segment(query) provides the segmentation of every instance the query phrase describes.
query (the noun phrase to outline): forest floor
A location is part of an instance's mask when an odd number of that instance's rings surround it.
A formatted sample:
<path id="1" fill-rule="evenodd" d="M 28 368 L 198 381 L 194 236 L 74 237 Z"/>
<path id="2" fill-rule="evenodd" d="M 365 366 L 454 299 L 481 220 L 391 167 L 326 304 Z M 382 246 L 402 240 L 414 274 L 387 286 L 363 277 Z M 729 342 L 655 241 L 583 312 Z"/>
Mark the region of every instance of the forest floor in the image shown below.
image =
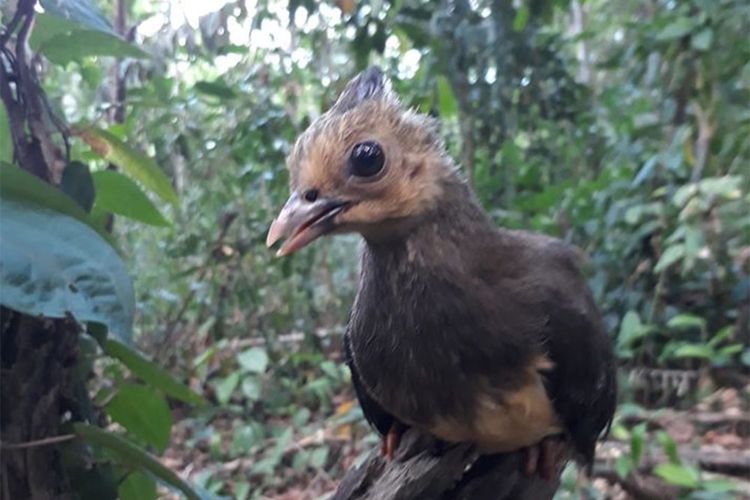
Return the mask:
<path id="1" fill-rule="evenodd" d="M 608 439 L 599 445 L 593 478 L 589 481 L 571 467 L 564 474 L 560 498 L 678 498 L 691 491 L 691 498 L 735 498 L 750 499 L 750 414 L 746 410 L 750 392 L 750 385 L 739 390 L 731 388 L 715 391 L 687 410 L 638 410 L 621 417 Z M 236 415 L 219 412 L 207 419 L 185 418 L 176 411 L 171 444 L 162 461 L 183 477 L 202 485 L 213 485 L 212 489 L 230 498 L 261 498 L 271 500 L 309 500 L 328 497 L 346 471 L 358 463 L 377 445 L 377 440 L 360 419 L 340 419 L 357 407 L 349 390 L 343 387 L 341 393 L 333 395 L 334 415 L 312 417 L 314 425 L 296 425 L 292 418 L 279 417 L 276 427 L 290 429 L 285 439 L 269 439 L 254 446 L 243 456 L 229 453 L 236 438 Z M 679 465 L 661 470 L 658 478 L 659 464 Z"/>

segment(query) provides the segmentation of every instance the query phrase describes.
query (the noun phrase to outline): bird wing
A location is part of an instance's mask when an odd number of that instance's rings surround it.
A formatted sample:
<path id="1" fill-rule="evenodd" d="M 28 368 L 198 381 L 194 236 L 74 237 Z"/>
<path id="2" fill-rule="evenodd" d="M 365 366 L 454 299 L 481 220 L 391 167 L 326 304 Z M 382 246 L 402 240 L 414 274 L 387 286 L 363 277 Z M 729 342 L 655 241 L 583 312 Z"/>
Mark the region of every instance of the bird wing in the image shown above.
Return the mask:
<path id="1" fill-rule="evenodd" d="M 548 356 L 553 366 L 545 373 L 544 383 L 555 410 L 583 461 L 588 464 L 592 463 L 596 441 L 610 425 L 616 407 L 616 384 L 614 362 L 608 339 L 604 333 L 596 310 L 581 311 L 572 309 L 563 304 L 547 303 L 551 315 L 543 333 Z"/>
<path id="2" fill-rule="evenodd" d="M 380 435 L 386 435 L 395 421 L 395 417 L 391 415 L 380 406 L 368 393 L 362 383 L 352 355 L 350 336 L 348 328 L 344 335 L 343 340 L 344 359 L 351 372 L 351 378 L 355 393 L 359 402 L 366 420 Z"/>
<path id="3" fill-rule="evenodd" d="M 580 270 L 578 255 L 574 248 L 556 239 L 547 244 L 545 263 L 538 268 L 539 292 L 538 305 L 547 318 L 541 333 L 541 342 L 552 365 L 542 372 L 545 386 L 556 412 L 584 463 L 592 464 L 596 440 L 609 429 L 616 405 L 616 385 L 615 364 L 610 337 L 606 334 L 597 306 Z"/>

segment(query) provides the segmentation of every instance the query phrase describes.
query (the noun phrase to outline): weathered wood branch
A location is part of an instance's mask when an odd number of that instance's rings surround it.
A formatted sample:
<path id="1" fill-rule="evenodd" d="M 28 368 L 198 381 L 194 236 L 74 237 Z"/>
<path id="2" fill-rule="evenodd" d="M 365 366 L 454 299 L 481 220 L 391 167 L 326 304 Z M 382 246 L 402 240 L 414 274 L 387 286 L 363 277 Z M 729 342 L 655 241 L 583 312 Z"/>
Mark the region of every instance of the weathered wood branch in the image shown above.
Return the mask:
<path id="1" fill-rule="evenodd" d="M 414 430 L 409 430 L 404 434 L 393 461 L 387 461 L 375 449 L 360 466 L 352 469 L 345 475 L 332 500 L 505 500 L 542 500 L 551 498 L 559 485 L 559 480 L 545 481 L 536 475 L 530 476 L 522 472 L 524 452 L 482 456 L 470 445 L 454 445 L 448 446 Z"/>

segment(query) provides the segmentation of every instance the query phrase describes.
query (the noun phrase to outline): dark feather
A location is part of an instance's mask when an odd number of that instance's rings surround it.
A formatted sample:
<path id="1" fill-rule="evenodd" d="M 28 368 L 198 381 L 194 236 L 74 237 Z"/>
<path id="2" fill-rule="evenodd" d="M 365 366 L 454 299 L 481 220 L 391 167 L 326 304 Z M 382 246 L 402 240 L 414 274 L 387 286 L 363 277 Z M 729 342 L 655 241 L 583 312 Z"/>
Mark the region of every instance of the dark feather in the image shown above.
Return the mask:
<path id="1" fill-rule="evenodd" d="M 351 378 L 355 393 L 365 418 L 372 427 L 381 435 L 387 434 L 394 421 L 394 417 L 386 412 L 367 392 L 362 385 L 357 369 L 353 362 L 350 345 L 349 332 L 347 331 L 344 335 L 343 339 L 344 353 L 344 359 L 351 372 Z"/>
<path id="2" fill-rule="evenodd" d="M 545 384 L 556 411 L 563 421 L 581 461 L 590 465 L 593 461 L 596 441 L 602 433 L 608 431 L 616 406 L 616 384 L 614 359 L 610 339 L 606 334 L 598 311 L 590 292 L 584 282 L 573 249 L 560 242 L 550 244 L 549 260 L 556 268 L 556 276 L 561 282 L 548 287 L 542 306 L 548 313 L 548 320 L 543 333 L 544 347 L 555 367 L 545 376 Z"/>
<path id="3" fill-rule="evenodd" d="M 335 104 L 330 111 L 334 113 L 343 113 L 356 107 L 369 99 L 374 99 L 382 97 L 387 93 L 387 81 L 381 70 L 377 66 L 373 66 L 359 74 L 349 82 Z"/>

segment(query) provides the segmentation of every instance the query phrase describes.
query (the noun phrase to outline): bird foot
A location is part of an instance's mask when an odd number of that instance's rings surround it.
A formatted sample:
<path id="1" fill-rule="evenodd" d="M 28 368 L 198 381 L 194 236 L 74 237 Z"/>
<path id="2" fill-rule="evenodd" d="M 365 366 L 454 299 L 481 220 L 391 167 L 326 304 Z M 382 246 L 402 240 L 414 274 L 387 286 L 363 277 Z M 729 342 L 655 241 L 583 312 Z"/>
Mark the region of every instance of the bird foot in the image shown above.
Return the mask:
<path id="1" fill-rule="evenodd" d="M 536 473 L 546 481 L 551 481 L 559 474 L 565 455 L 565 442 L 563 438 L 558 436 L 547 437 L 537 444 L 525 448 L 526 454 L 524 464 L 524 472 L 528 475 L 532 475 Z"/>
<path id="2" fill-rule="evenodd" d="M 401 423 L 394 421 L 386 435 L 381 439 L 381 453 L 387 460 L 392 460 L 397 449 L 402 435 L 406 428 Z"/>

